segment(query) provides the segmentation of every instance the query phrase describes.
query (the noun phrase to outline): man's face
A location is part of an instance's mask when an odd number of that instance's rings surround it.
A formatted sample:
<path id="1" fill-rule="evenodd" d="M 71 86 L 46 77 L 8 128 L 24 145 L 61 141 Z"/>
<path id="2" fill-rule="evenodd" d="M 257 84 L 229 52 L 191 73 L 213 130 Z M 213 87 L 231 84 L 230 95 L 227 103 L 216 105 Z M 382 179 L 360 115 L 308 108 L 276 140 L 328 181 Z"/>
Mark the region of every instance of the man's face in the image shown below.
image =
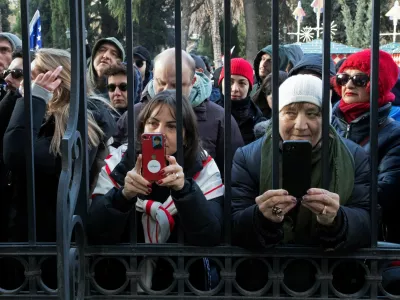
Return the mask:
<path id="1" fill-rule="evenodd" d="M 259 76 L 263 79 L 269 74 L 271 73 L 271 67 L 272 59 L 270 55 L 268 54 L 263 54 L 263 55 L 261 58 L 261 59 L 259 67 Z"/>
<path id="2" fill-rule="evenodd" d="M 155 65 L 154 72 L 154 87 L 155 95 L 165 90 L 172 89 L 176 89 L 176 79 L 175 62 L 173 61 L 171 62 L 163 63 L 159 63 Z M 184 63 L 182 73 L 182 95 L 188 98 L 190 94 L 191 90 L 196 79 L 192 77 L 193 74 L 189 67 Z"/>
<path id="3" fill-rule="evenodd" d="M 7 88 L 8 90 L 12 90 L 14 91 L 18 89 L 23 78 L 22 72 L 23 66 L 23 62 L 22 58 L 15 58 L 11 63 L 9 66 L 8 71 L 8 75 L 4 78 L 7 84 Z"/>
<path id="4" fill-rule="evenodd" d="M 134 63 L 140 72 L 140 73 L 143 79 L 145 77 L 146 65 L 147 65 L 145 60 L 143 60 L 140 56 L 134 55 Z"/>
<path id="5" fill-rule="evenodd" d="M 10 64 L 12 60 L 12 47 L 10 43 L 7 39 L 0 39 L 0 72 L 2 72 L 6 69 L 7 69 Z"/>
<path id="6" fill-rule="evenodd" d="M 95 55 L 95 56 L 93 64 L 98 76 L 102 77 L 105 72 L 106 71 L 112 66 L 116 65 L 118 60 L 120 60 L 119 55 L 118 49 L 113 44 L 105 43 L 100 46 Z"/>
<path id="7" fill-rule="evenodd" d="M 127 108 L 128 104 L 127 99 L 127 77 L 126 75 L 118 74 L 120 75 L 109 76 L 108 79 L 108 84 L 109 96 L 111 103 L 111 104 L 114 108 L 119 109 Z"/>

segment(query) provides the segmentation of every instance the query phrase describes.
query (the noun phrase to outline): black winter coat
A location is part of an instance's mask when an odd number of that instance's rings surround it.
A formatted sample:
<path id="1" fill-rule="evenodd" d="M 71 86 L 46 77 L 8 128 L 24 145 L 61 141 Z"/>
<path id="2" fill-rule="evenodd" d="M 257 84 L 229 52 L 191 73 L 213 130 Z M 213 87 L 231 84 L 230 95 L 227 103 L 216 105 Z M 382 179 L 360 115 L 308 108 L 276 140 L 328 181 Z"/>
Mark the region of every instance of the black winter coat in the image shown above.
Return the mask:
<path id="1" fill-rule="evenodd" d="M 400 123 L 396 121 L 387 121 L 391 108 L 391 103 L 379 108 L 378 117 L 379 130 L 378 139 L 378 201 L 382 208 L 382 214 L 383 222 L 387 228 L 387 233 L 386 240 L 390 242 L 400 243 L 400 220 L 398 216 L 400 209 L 400 203 L 399 199 L 400 191 Z M 369 140 L 370 128 L 370 116 L 369 111 L 348 124 L 345 120 L 342 112 L 336 104 L 333 112 L 334 118 L 332 124 L 340 135 L 349 139 L 358 144 L 361 144 L 367 153 L 371 152 Z"/>
<path id="2" fill-rule="evenodd" d="M 0 193 L 2 199 L 1 204 L 2 208 L 0 212 L 0 242 L 4 242 L 7 241 L 8 233 L 6 229 L 8 226 L 8 215 L 10 207 L 12 194 L 12 190 L 9 184 L 10 178 L 10 171 L 6 167 L 3 161 L 3 140 L 4 134 L 7 128 L 12 114 L 15 106 L 16 101 L 21 95 L 16 91 L 9 91 L 6 95 L 0 102 Z"/>
<path id="3" fill-rule="evenodd" d="M 237 245 L 248 248 L 259 248 L 266 247 L 280 243 L 283 238 L 283 232 L 282 223 L 273 223 L 263 216 L 255 203 L 255 198 L 261 194 L 259 188 L 260 184 L 261 150 L 265 137 L 257 140 L 251 144 L 237 150 L 234 158 L 232 170 L 232 208 L 233 242 Z M 370 173 L 368 156 L 362 148 L 350 141 L 343 139 L 354 158 L 355 166 L 355 182 L 352 196 L 346 206 L 340 206 L 335 226 L 329 227 L 320 226 L 318 239 L 310 241 L 310 245 L 318 245 L 328 248 L 360 248 L 368 245 L 370 241 L 370 208 L 369 189 Z"/>
<path id="4" fill-rule="evenodd" d="M 36 216 L 37 241 L 56 242 L 56 204 L 58 184 L 61 168 L 61 157 L 50 154 L 50 146 L 55 127 L 54 118 L 50 117 L 45 121 L 46 105 L 45 100 L 32 96 L 32 110 L 34 146 L 35 176 Z M 11 215 L 15 216 L 10 222 L 10 241 L 27 241 L 28 216 L 27 207 L 27 188 L 25 164 L 26 155 L 25 151 L 26 131 L 25 133 L 24 98 L 19 98 L 16 103 L 7 129 L 5 133 L 3 142 L 4 162 L 11 172 L 12 176 L 11 180 L 13 191 Z M 91 169 L 90 177 L 92 182 L 98 173 L 98 167 L 94 163 L 98 157 L 103 157 L 106 150 L 105 142 L 114 134 L 116 126 L 112 117 L 102 103 L 96 103 L 88 102 L 88 108 L 92 110 L 94 118 L 105 134 L 103 141 L 99 146 L 90 150 L 89 155 L 89 165 Z"/>
<path id="5" fill-rule="evenodd" d="M 268 120 L 263 116 L 263 114 L 261 111 L 253 101 L 248 96 L 247 98 L 239 101 L 231 101 L 231 114 L 235 119 L 238 125 L 243 139 L 245 144 L 246 145 L 252 142 L 256 139 L 254 132 L 254 127 L 257 123 Z M 216 103 L 222 107 L 224 107 L 224 101 L 223 97 Z"/>
<path id="6" fill-rule="evenodd" d="M 199 135 L 202 142 L 202 146 L 216 162 L 223 178 L 224 163 L 225 159 L 224 154 L 224 121 L 225 113 L 223 108 L 207 99 L 199 105 L 193 108 L 197 118 Z M 118 128 L 118 134 L 114 139 L 120 143 L 118 144 L 123 144 L 127 142 L 128 132 L 128 116 L 126 111 L 120 118 L 117 124 Z M 232 153 L 234 153 L 238 147 L 244 146 L 244 143 L 239 128 L 233 116 L 231 119 L 231 131 L 232 141 L 231 145 Z M 150 98 L 146 88 L 142 95 L 141 101 L 134 106 L 135 120 L 137 120 L 140 112 Z"/>

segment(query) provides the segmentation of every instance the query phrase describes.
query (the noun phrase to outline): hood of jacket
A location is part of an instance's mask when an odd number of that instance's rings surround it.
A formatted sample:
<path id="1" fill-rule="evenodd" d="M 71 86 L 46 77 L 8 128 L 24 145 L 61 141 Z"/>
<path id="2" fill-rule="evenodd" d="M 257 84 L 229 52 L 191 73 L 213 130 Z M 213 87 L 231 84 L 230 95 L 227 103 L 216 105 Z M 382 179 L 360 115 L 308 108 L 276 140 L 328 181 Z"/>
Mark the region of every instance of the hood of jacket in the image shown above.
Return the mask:
<path id="1" fill-rule="evenodd" d="M 284 45 L 285 51 L 286 49 L 286 54 L 288 58 L 288 62 L 292 64 L 292 66 L 294 66 L 298 63 L 300 62 L 304 55 L 304 54 L 300 46 L 295 44 L 292 44 L 288 45 Z"/>
<path id="2" fill-rule="evenodd" d="M 106 43 L 114 45 L 118 49 L 121 62 L 125 61 L 125 52 L 123 47 L 121 43 L 114 37 L 107 37 L 109 38 L 104 38 L 97 41 L 94 46 L 92 51 L 92 55 L 89 60 L 88 71 L 88 81 L 91 89 L 96 92 L 100 91 L 102 93 L 106 92 L 105 87 L 106 82 L 105 78 L 99 78 L 96 71 L 94 67 L 94 60 L 96 56 L 98 49 L 99 51 L 100 46 Z"/>
<path id="3" fill-rule="evenodd" d="M 322 65 L 323 59 L 322 54 L 318 54 L 317 53 L 313 54 L 305 54 L 301 60 L 295 65 L 289 73 L 289 76 L 297 75 L 301 70 L 309 70 L 313 72 L 315 72 L 322 75 Z M 336 72 L 334 63 L 332 59 L 330 59 L 330 75 L 335 77 L 336 73 Z"/>
<path id="4" fill-rule="evenodd" d="M 253 68 L 254 66 L 255 75 L 257 82 L 261 81 L 259 74 L 259 66 L 261 61 L 261 57 L 265 54 L 269 54 L 272 58 L 272 45 L 269 45 L 259 51 L 254 61 Z M 288 58 L 286 51 L 287 51 L 285 47 L 281 45 L 279 47 L 279 68 L 281 71 L 285 71 L 289 61 Z"/>

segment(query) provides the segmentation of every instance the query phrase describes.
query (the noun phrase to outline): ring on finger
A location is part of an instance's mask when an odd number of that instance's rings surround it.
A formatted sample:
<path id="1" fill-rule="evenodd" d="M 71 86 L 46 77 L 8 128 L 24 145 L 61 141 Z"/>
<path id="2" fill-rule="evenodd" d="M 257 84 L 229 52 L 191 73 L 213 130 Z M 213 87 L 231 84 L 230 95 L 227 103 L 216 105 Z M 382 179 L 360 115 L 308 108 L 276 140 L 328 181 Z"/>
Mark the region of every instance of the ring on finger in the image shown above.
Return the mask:
<path id="1" fill-rule="evenodd" d="M 327 206 L 325 204 L 324 207 L 322 211 L 321 210 L 320 215 L 326 215 L 327 212 L 326 211 Z"/>
<path id="2" fill-rule="evenodd" d="M 276 216 L 280 216 L 282 213 L 283 212 L 281 208 L 276 206 L 273 206 L 272 209 L 272 214 Z"/>

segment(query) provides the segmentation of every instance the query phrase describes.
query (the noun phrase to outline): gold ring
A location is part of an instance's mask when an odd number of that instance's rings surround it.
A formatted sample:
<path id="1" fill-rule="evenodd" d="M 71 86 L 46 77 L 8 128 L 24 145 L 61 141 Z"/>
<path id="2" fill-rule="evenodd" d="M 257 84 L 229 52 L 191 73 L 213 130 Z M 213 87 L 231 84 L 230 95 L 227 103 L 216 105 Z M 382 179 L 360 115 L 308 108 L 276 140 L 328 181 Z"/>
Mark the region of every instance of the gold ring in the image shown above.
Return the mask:
<path id="1" fill-rule="evenodd" d="M 280 216 L 282 213 L 282 209 L 276 206 L 273 206 L 272 209 L 272 214 L 276 216 Z"/>

